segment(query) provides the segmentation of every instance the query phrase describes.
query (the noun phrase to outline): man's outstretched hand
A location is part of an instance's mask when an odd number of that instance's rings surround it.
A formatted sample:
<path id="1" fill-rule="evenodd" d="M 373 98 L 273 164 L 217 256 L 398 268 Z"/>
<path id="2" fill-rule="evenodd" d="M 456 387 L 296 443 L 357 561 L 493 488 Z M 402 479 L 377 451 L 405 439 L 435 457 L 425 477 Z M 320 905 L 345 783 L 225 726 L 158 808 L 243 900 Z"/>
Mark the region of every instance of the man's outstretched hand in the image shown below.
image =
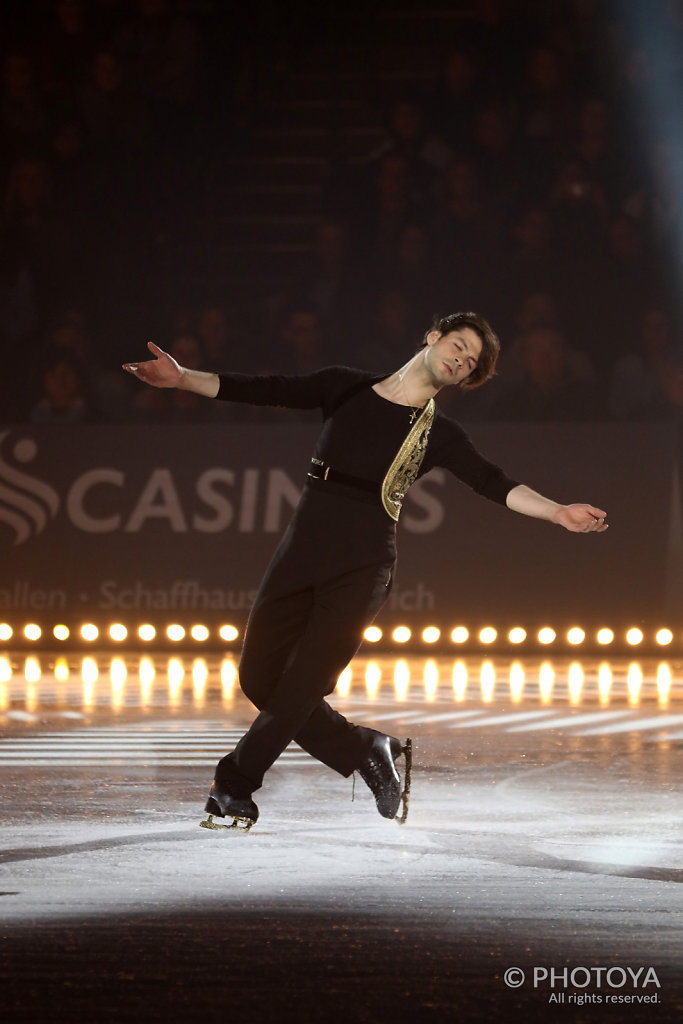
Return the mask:
<path id="1" fill-rule="evenodd" d="M 570 531 L 583 533 L 594 532 L 603 532 L 609 528 L 606 521 L 607 513 L 587 504 L 572 504 L 565 506 L 561 506 L 555 517 L 555 521 Z"/>
<path id="2" fill-rule="evenodd" d="M 144 362 L 123 364 L 123 369 L 149 385 L 159 388 L 174 388 L 179 386 L 182 376 L 182 369 L 173 357 L 152 342 L 148 342 L 148 348 L 155 358 Z"/>

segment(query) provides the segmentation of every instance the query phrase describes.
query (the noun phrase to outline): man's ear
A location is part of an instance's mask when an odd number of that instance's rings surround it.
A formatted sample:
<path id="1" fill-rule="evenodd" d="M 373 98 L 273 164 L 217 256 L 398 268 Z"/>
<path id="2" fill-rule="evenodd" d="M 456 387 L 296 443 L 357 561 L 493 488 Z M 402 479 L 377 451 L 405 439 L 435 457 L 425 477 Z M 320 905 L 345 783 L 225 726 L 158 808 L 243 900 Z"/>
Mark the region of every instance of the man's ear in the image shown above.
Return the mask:
<path id="1" fill-rule="evenodd" d="M 441 332 L 435 329 L 429 332 L 426 337 L 426 342 L 427 346 L 431 346 L 442 336 Z"/>

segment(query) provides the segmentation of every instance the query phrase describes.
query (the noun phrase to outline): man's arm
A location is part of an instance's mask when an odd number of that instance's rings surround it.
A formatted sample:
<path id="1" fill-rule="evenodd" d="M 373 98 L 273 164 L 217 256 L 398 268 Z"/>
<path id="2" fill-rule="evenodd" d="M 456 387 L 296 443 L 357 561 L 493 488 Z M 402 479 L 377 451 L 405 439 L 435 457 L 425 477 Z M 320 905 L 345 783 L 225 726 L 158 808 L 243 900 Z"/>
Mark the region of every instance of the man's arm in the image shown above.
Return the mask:
<path id="1" fill-rule="evenodd" d="M 546 520 L 560 525 L 572 532 L 603 532 L 609 528 L 606 521 L 607 512 L 587 504 L 577 504 L 563 505 L 542 496 L 525 485 L 518 485 L 508 492 L 506 506 L 512 510 L 531 517 Z"/>
<path id="2" fill-rule="evenodd" d="M 214 373 L 187 369 L 179 365 L 176 360 L 150 341 L 147 346 L 155 358 L 145 362 L 123 364 L 123 369 L 149 385 L 160 388 L 176 388 L 193 392 L 211 398 L 216 398 L 219 388 L 219 376 Z"/>

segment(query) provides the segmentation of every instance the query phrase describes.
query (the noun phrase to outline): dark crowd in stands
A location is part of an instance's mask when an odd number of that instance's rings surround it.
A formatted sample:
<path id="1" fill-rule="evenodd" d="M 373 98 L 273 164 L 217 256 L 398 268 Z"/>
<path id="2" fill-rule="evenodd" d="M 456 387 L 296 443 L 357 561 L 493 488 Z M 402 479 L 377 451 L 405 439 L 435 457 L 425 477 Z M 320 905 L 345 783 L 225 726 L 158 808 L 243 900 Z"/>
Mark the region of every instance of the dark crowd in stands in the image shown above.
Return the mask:
<path id="1" fill-rule="evenodd" d="M 649 40 L 634 40 L 621 14 L 629 4 L 596 0 L 469 0 L 435 37 L 410 40 L 416 68 L 400 58 L 402 40 L 385 39 L 388 11 L 416 6 L 382 1 L 311 6 L 300 2 L 241 5 L 223 0 L 16 0 L 3 6 L 0 161 L 3 200 L 0 233 L 0 325 L 3 360 L 3 421 L 43 423 L 104 422 L 198 422 L 275 414 L 224 407 L 180 392 L 145 389 L 120 371 L 121 361 L 142 358 L 151 338 L 189 367 L 257 372 L 305 372 L 333 362 L 390 372 L 412 354 L 435 315 L 473 308 L 487 317 L 501 336 L 503 351 L 496 379 L 484 389 L 443 399 L 457 418 L 513 421 L 679 419 L 683 406 L 680 286 L 682 240 L 680 140 L 660 126 L 649 101 L 656 78 L 674 98 L 683 95 L 683 2 L 651 0 Z M 245 272 L 233 233 L 250 175 L 248 156 L 272 157 L 275 179 L 288 98 L 316 101 L 324 91 L 323 174 L 304 245 L 293 251 L 290 269 L 268 275 L 268 246 L 264 247 L 262 275 Z M 344 82 L 360 112 L 362 131 L 351 132 Z"/>

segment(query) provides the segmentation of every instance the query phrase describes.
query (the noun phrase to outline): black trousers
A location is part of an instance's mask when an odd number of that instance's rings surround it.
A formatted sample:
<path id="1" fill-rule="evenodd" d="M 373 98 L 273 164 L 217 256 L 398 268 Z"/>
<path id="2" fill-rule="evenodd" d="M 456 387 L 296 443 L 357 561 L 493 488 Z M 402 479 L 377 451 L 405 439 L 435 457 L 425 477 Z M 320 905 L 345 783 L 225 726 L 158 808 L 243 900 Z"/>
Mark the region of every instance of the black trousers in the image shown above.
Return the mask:
<path id="1" fill-rule="evenodd" d="M 375 734 L 373 730 L 354 725 L 324 700 L 335 688 L 339 675 L 357 652 L 364 629 L 372 621 L 386 599 L 392 585 L 392 566 L 384 564 L 362 567 L 332 579 L 288 592 L 265 584 L 254 605 L 248 625 L 239 671 L 241 689 L 261 712 L 233 751 L 219 762 L 215 779 L 224 782 L 233 796 L 245 796 L 262 786 L 263 776 L 292 740 L 320 761 L 346 778 L 364 762 Z"/>

